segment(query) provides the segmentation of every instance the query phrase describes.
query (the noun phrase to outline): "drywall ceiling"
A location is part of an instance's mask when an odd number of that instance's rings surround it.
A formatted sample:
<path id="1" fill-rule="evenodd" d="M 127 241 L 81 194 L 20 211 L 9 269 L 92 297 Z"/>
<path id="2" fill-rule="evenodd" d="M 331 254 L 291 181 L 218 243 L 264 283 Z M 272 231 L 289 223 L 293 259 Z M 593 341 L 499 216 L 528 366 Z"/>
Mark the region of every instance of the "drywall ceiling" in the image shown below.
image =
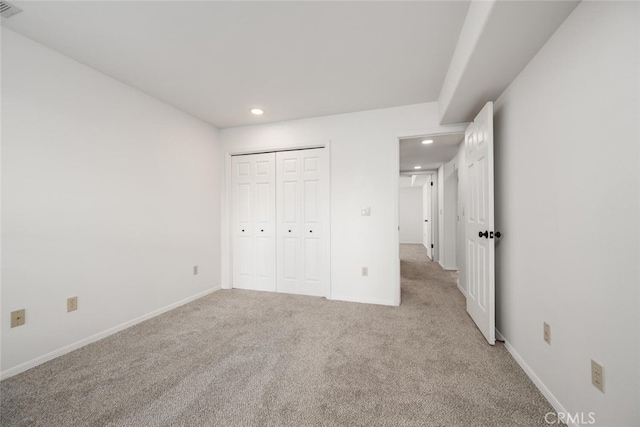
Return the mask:
<path id="1" fill-rule="evenodd" d="M 457 154 L 458 146 L 464 138 L 464 133 L 451 134 L 435 136 L 404 139 L 400 140 L 400 150 L 399 154 L 400 162 L 400 173 L 404 174 L 437 169 L 441 165 L 451 160 Z M 431 139 L 435 141 L 431 144 L 425 145 L 420 142 L 426 139 Z M 414 166 L 421 166 L 421 170 L 415 170 Z"/>
<path id="2" fill-rule="evenodd" d="M 487 101 L 495 101 L 498 97 L 518 75 L 581 1 L 580 0 L 532 1 L 476 1 L 471 4 L 438 101 L 441 124 L 463 123 L 471 121 Z"/>
<path id="3" fill-rule="evenodd" d="M 2 25 L 127 84 L 221 128 L 436 101 L 455 48 L 469 5 L 469 1 L 385 2 L 218 2 L 117 1 L 113 2 L 69 1 L 26 2 L 13 1 L 23 12 L 3 21 Z M 267 112 L 259 118 L 249 113 L 250 107 L 262 107 Z"/>

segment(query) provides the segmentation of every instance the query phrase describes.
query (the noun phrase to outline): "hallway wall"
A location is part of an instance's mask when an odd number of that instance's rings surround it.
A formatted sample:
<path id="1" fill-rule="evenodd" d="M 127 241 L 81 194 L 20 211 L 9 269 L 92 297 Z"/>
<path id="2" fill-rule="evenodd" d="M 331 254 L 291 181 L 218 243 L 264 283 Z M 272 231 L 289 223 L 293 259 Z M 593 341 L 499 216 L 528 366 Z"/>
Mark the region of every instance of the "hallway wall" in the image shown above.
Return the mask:
<path id="1" fill-rule="evenodd" d="M 423 239 L 423 209 L 422 186 L 416 187 L 399 188 L 399 239 L 400 243 L 422 243 Z"/>
<path id="2" fill-rule="evenodd" d="M 440 249 L 439 263 L 446 270 L 458 270 L 457 254 L 458 250 L 457 209 L 458 186 L 457 177 L 458 159 L 455 157 L 448 162 L 443 164 L 438 170 L 438 202 L 439 206 L 438 211 L 439 215 L 438 222 Z"/>

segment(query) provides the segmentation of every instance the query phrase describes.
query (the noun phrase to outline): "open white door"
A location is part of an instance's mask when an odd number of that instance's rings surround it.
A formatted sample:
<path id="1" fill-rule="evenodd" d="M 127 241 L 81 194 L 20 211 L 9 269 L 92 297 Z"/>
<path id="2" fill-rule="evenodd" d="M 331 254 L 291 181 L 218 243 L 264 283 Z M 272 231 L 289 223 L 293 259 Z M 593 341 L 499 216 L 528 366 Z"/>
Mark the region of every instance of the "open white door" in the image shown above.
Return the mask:
<path id="1" fill-rule="evenodd" d="M 468 127 L 465 133 L 465 143 L 467 178 L 467 204 L 468 210 L 465 241 L 467 254 L 466 265 L 468 290 L 467 297 L 467 311 L 489 343 L 495 345 L 495 263 L 494 214 L 493 136 L 493 103 L 489 102 L 483 108 L 473 122 Z"/>
<path id="2" fill-rule="evenodd" d="M 427 250 L 427 254 L 430 259 L 433 260 L 432 228 L 432 188 L 433 183 L 430 176 L 428 180 L 423 187 L 423 243 Z"/>

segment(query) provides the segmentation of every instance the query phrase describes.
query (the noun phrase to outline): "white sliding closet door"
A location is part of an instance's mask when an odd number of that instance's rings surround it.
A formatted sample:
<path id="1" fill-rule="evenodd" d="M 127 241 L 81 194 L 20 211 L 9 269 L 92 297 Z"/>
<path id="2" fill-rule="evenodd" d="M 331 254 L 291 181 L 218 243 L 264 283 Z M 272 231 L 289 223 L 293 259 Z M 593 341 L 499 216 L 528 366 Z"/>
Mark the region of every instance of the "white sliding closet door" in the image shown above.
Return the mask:
<path id="1" fill-rule="evenodd" d="M 276 291 L 276 235 L 275 153 L 267 153 L 232 157 L 232 246 L 233 268 L 233 288 Z"/>
<path id="2" fill-rule="evenodd" d="M 276 153 L 277 209 L 277 292 L 329 297 L 328 242 L 328 217 L 329 213 L 328 182 L 328 163 L 325 149 L 306 149 L 308 150 L 289 151 Z"/>

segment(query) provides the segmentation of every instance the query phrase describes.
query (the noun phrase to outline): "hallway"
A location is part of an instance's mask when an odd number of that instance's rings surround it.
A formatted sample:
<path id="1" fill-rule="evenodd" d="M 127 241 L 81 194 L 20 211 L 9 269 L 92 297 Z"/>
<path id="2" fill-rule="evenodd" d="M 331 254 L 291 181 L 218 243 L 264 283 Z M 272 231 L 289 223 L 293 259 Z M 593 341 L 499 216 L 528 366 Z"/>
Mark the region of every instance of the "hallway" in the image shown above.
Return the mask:
<path id="1" fill-rule="evenodd" d="M 400 244 L 402 287 L 402 308 L 415 314 L 419 319 L 416 323 L 423 326 L 418 330 L 413 332 L 421 343 L 425 356 L 429 361 L 428 372 L 428 386 L 435 394 L 446 390 L 450 404 L 446 409 L 447 421 L 442 425 L 508 425 L 541 426 L 548 425 L 544 420 L 544 414 L 554 410 L 499 341 L 494 347 L 489 345 L 466 312 L 466 300 L 456 286 L 457 272 L 443 270 L 438 263 L 430 261 L 423 245 L 415 244 Z"/>

